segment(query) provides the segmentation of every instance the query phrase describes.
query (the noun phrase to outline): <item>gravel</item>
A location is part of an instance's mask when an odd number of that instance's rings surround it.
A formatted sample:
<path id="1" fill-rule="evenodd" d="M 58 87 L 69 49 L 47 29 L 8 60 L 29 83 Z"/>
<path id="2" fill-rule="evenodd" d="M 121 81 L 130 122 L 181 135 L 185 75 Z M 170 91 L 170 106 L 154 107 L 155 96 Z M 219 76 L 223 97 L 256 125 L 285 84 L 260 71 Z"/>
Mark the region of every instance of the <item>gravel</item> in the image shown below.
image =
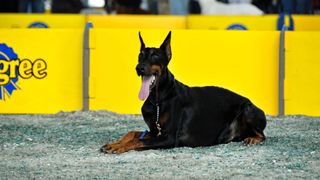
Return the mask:
<path id="1" fill-rule="evenodd" d="M 145 130 L 146 126 L 140 115 L 121 115 L 105 111 L 90 111 L 86 112 L 60 113 L 53 115 L 0 115 L 0 179 L 88 179 L 238 179 L 320 179 L 320 118 L 303 116 L 267 117 L 268 124 L 265 133 L 268 139 L 258 146 L 245 146 L 241 143 L 233 143 L 207 147 L 190 148 L 186 147 L 162 150 L 132 151 L 119 155 L 107 155 L 99 152 L 99 148 L 104 144 L 115 141 L 130 130 Z"/>

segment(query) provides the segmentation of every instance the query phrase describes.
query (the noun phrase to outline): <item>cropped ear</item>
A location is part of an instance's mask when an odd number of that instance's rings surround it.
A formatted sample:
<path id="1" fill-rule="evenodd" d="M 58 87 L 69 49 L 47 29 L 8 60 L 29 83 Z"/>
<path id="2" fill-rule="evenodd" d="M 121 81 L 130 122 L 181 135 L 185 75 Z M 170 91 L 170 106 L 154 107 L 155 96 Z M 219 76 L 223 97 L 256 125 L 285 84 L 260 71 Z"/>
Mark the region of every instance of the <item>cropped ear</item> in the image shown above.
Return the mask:
<path id="1" fill-rule="evenodd" d="M 171 51 L 171 47 L 170 43 L 171 39 L 171 31 L 170 31 L 164 41 L 160 47 L 160 49 L 162 49 L 166 54 L 169 62 L 169 59 L 170 61 L 172 55 Z"/>
<path id="2" fill-rule="evenodd" d="M 140 32 L 139 30 L 139 37 L 141 45 L 140 50 L 140 52 L 144 50 L 145 49 L 145 45 Z"/>

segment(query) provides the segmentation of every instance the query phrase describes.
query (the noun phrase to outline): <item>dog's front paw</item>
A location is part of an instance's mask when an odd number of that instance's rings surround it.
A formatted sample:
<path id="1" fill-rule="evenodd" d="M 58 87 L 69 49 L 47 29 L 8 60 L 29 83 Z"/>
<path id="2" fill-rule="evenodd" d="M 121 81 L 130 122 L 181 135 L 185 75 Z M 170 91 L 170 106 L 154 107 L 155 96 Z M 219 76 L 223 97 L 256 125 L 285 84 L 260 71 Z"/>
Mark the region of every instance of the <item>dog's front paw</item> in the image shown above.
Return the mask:
<path id="1" fill-rule="evenodd" d="M 243 141 L 245 145 L 256 145 L 262 142 L 264 140 L 262 138 L 256 137 L 249 137 L 245 139 L 243 140 L 245 141 Z"/>
<path id="2" fill-rule="evenodd" d="M 107 151 L 109 148 L 108 149 L 109 144 L 107 144 L 105 145 L 100 148 L 100 152 L 105 153 L 107 153 Z"/>
<path id="3" fill-rule="evenodd" d="M 126 148 L 125 148 L 120 145 L 115 143 L 116 144 L 107 144 L 103 146 L 100 148 L 100 152 L 108 154 L 119 154 L 123 153 L 127 151 Z"/>
<path id="4" fill-rule="evenodd" d="M 107 144 L 105 145 L 100 148 L 100 152 L 104 153 L 108 153 L 109 154 L 114 153 L 115 149 L 116 149 L 115 144 Z"/>

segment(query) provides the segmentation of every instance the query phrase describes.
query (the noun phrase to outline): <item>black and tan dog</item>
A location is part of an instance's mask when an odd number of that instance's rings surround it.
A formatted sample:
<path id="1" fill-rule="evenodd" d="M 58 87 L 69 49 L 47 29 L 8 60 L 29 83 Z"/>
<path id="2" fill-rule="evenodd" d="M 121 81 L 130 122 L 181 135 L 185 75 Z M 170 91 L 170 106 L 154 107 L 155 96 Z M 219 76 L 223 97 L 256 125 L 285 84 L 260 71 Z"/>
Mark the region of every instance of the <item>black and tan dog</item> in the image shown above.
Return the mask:
<path id="1" fill-rule="evenodd" d="M 171 33 L 170 31 L 160 48 L 146 48 L 140 33 L 139 34 L 141 45 L 139 57 L 139 62 L 136 68 L 138 75 L 142 77 L 142 84 L 138 99 L 145 100 L 142 109 L 142 113 L 144 120 L 151 131 L 146 132 L 131 131 L 118 141 L 112 144 L 107 144 L 102 147 L 101 151 L 107 153 L 122 153 L 131 150 L 140 150 L 162 148 L 169 148 L 185 146 L 191 147 L 204 146 L 208 146 L 235 141 L 244 141 L 245 144 L 252 145 L 262 142 L 265 138 L 263 131 L 266 126 L 266 118 L 264 112 L 253 104 L 250 100 L 231 91 L 218 87 L 211 86 L 205 87 L 189 87 L 176 80 L 173 75 L 168 69 L 167 66 L 171 58 L 171 47 L 170 45 Z"/>

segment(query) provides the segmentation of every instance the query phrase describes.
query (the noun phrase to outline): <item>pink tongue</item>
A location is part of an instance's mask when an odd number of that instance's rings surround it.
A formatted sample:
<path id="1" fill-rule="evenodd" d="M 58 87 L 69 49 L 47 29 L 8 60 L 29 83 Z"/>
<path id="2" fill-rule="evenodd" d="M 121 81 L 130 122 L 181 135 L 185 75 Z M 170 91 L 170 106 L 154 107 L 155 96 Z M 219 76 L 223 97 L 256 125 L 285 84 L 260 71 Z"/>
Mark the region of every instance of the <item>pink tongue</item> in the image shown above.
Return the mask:
<path id="1" fill-rule="evenodd" d="M 152 79 L 152 76 L 143 76 L 142 79 L 142 84 L 139 94 L 139 99 L 143 101 L 143 100 L 147 99 L 147 98 L 149 95 L 150 91 L 150 87 Z"/>

